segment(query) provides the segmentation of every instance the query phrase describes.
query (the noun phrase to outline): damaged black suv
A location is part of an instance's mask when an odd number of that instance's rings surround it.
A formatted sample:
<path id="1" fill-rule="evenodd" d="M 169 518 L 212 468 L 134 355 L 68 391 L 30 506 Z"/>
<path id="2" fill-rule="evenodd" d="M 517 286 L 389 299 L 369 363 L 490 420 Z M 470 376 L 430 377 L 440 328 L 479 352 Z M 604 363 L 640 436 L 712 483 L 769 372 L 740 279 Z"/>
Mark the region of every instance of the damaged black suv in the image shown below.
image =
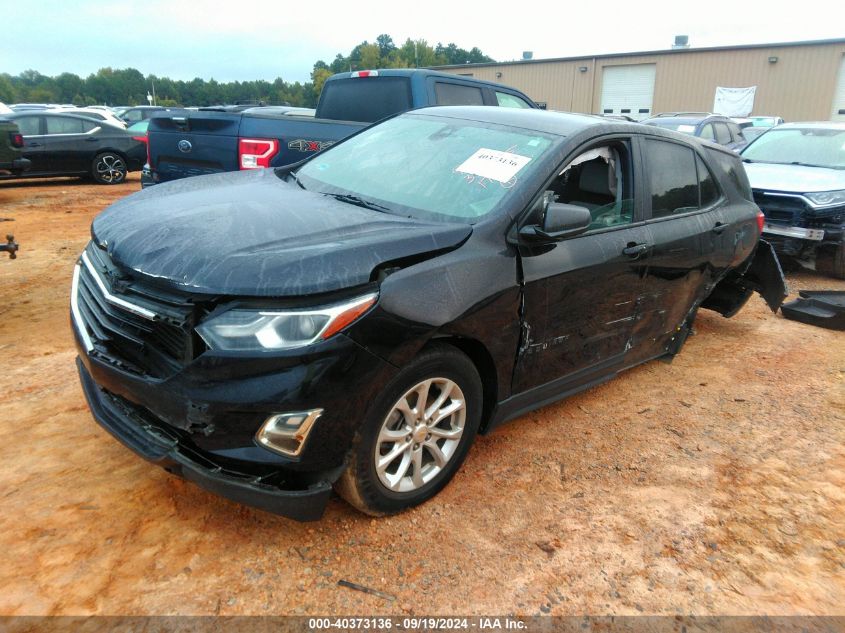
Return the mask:
<path id="1" fill-rule="evenodd" d="M 762 222 L 737 155 L 666 130 L 586 116 L 480 106 L 415 110 L 374 126 L 303 162 L 289 167 L 191 178 L 145 190 L 116 203 L 94 220 L 90 242 L 74 270 L 71 306 L 82 384 L 95 419 L 134 452 L 220 495 L 304 521 L 320 517 L 334 487 L 352 505 L 371 514 L 390 514 L 427 500 L 445 486 L 461 464 L 475 436 L 528 411 L 607 380 L 625 368 L 679 351 L 700 307 L 734 315 L 756 289 L 775 310 L 785 294 L 783 278 L 770 246 L 759 240 Z"/>

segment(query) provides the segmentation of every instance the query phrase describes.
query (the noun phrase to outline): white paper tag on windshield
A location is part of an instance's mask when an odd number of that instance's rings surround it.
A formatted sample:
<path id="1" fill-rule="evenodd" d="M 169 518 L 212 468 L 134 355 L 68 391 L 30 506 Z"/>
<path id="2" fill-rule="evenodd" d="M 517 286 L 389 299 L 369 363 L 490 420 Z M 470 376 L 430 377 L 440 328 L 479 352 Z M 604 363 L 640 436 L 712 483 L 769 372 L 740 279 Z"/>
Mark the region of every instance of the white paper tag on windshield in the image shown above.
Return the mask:
<path id="1" fill-rule="evenodd" d="M 484 148 L 480 148 L 456 169 L 457 172 L 474 175 L 495 180 L 502 183 L 507 183 L 529 162 L 531 158 L 512 153 Z"/>

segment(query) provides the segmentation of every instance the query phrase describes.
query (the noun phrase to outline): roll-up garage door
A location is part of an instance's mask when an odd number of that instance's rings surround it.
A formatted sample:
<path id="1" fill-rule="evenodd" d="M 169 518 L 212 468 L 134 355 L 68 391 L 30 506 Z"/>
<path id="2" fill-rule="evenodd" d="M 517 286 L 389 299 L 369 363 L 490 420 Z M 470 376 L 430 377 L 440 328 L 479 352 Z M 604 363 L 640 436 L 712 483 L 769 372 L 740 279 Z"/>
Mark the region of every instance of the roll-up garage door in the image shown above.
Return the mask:
<path id="1" fill-rule="evenodd" d="M 836 121 L 845 121 L 845 56 L 842 57 L 840 64 L 834 97 L 831 120 Z"/>
<path id="2" fill-rule="evenodd" d="M 643 119 L 652 115 L 652 104 L 654 91 L 656 64 L 637 64 L 631 65 L 607 66 L 603 68 L 602 85 L 601 112 L 605 114 L 626 115 L 638 120 Z"/>

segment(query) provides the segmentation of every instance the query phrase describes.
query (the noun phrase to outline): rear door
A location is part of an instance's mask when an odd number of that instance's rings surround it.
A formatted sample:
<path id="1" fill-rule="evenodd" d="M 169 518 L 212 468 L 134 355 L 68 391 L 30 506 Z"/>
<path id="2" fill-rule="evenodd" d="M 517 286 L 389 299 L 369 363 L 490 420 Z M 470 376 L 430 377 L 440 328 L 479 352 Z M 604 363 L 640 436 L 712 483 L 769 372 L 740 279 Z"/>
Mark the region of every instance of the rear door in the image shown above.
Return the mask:
<path id="1" fill-rule="evenodd" d="M 88 172 L 91 167 L 91 162 L 98 148 L 99 139 L 90 133 L 99 127 L 95 122 L 75 117 L 63 117 L 46 115 L 44 118 L 46 126 L 46 142 L 49 170 L 55 173 L 81 173 Z"/>
<path id="2" fill-rule="evenodd" d="M 637 361 L 660 354 L 683 323 L 695 303 L 703 298 L 707 285 L 728 262 L 719 259 L 725 250 L 723 242 L 730 234 L 721 208 L 725 199 L 716 187 L 711 173 L 693 148 L 686 144 L 663 138 L 641 138 L 640 144 L 645 172 L 647 228 L 652 249 L 645 281 L 641 312 L 633 335 Z"/>

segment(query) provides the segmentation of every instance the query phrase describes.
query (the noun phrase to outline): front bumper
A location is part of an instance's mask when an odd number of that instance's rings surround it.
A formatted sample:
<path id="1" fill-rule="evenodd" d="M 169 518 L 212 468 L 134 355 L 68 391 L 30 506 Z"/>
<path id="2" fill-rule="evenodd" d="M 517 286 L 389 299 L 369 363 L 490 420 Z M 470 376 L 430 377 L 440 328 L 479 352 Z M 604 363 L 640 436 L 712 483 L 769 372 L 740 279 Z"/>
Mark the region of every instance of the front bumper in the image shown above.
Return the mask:
<path id="1" fill-rule="evenodd" d="M 315 482 L 305 489 L 282 489 L 279 477 L 253 475 L 222 466 L 185 444 L 178 434 L 154 419 L 149 413 L 125 400 L 98 387 L 79 358 L 77 364 L 82 386 L 91 411 L 98 423 L 123 444 L 145 459 L 162 467 L 169 472 L 188 480 L 213 493 L 256 508 L 302 521 L 314 521 L 322 516 L 332 491 L 331 482 L 323 480 Z"/>

